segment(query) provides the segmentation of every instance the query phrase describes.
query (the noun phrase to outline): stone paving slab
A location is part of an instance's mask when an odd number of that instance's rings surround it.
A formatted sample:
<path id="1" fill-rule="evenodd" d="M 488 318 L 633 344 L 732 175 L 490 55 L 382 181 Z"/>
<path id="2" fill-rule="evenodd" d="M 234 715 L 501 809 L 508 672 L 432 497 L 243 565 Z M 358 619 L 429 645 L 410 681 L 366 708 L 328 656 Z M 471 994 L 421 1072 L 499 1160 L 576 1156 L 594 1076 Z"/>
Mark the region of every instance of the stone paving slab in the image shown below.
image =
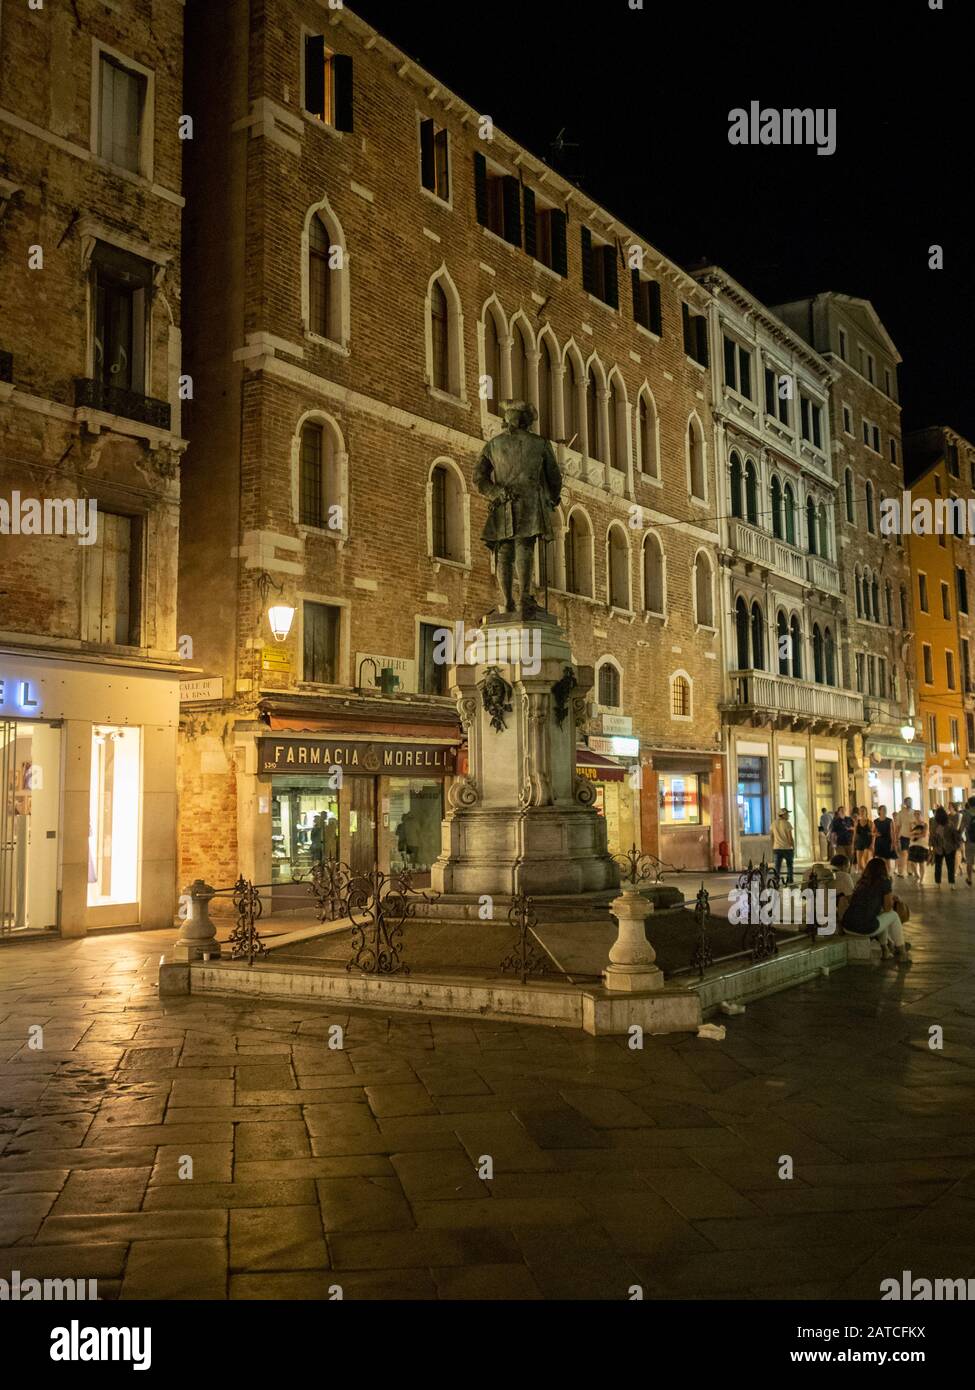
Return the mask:
<path id="1" fill-rule="evenodd" d="M 0 1267 L 40 1277 L 99 1277 L 102 1297 L 234 1299 L 354 1299 L 626 1299 L 636 1283 L 648 1298 L 871 1298 L 892 1270 L 975 1278 L 975 974 L 967 900 L 956 897 L 913 912 L 911 966 L 858 966 L 759 1002 L 726 1022 L 726 1040 L 645 1038 L 643 1050 L 569 1030 L 477 1019 L 431 1018 L 217 997 L 159 1000 L 153 971 L 172 933 L 134 933 L 4 947 L 0 1013 Z M 44 1025 L 47 1048 L 27 1049 L 27 1028 Z M 928 1046 L 932 1023 L 945 1030 L 943 1049 Z M 345 1030 L 342 1050 L 327 1046 L 335 1022 Z"/>

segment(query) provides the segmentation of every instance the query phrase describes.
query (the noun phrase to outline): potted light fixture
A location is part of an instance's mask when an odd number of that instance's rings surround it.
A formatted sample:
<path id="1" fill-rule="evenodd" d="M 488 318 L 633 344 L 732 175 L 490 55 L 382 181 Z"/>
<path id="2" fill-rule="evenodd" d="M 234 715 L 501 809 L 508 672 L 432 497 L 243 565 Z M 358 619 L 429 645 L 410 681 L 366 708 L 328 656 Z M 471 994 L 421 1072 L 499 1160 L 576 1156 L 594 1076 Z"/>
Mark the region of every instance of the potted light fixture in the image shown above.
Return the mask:
<path id="1" fill-rule="evenodd" d="M 268 605 L 268 599 L 271 589 L 283 595 L 283 584 L 277 583 L 266 571 L 262 571 L 258 577 L 257 582 L 262 607 L 267 606 L 267 618 L 275 641 L 282 642 L 286 640 L 290 632 L 296 611 L 293 605 L 282 603 Z"/>

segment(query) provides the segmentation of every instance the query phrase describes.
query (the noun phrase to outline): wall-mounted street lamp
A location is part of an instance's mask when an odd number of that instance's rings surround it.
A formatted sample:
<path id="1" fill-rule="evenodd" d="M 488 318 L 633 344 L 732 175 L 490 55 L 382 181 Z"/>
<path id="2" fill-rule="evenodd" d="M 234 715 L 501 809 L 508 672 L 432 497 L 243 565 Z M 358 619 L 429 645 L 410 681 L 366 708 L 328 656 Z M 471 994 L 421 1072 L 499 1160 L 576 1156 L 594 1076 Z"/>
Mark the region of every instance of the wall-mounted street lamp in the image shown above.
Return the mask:
<path id="1" fill-rule="evenodd" d="M 912 743 L 916 735 L 916 727 L 912 724 L 905 724 L 900 728 L 900 733 L 903 740 L 909 744 Z"/>
<path id="2" fill-rule="evenodd" d="M 294 607 L 285 603 L 268 605 L 268 601 L 271 589 L 283 595 L 283 584 L 276 582 L 265 570 L 257 576 L 257 585 L 262 608 L 267 608 L 267 618 L 275 641 L 282 642 L 286 640 L 290 632 L 296 611 Z"/>

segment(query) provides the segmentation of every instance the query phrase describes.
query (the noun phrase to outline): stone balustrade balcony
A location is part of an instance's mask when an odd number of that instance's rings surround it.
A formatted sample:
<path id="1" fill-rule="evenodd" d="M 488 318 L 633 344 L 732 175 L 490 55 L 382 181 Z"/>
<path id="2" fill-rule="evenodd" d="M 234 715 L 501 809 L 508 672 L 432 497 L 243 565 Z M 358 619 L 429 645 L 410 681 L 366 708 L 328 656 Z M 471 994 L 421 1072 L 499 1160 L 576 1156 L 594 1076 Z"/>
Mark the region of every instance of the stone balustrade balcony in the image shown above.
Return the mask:
<path id="1" fill-rule="evenodd" d="M 864 701 L 861 695 L 830 686 L 754 670 L 739 670 L 731 673 L 731 698 L 721 705 L 725 716 L 734 722 L 746 719 L 761 723 L 827 728 L 833 726 L 862 726 L 865 722 Z"/>

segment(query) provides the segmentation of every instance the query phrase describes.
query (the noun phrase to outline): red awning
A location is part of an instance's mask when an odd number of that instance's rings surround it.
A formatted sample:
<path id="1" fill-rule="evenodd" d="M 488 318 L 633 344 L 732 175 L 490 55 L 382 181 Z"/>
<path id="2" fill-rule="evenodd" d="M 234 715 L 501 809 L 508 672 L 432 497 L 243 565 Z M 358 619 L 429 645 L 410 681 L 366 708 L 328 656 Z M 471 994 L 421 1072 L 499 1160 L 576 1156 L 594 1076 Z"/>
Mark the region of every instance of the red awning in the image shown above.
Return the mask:
<path id="1" fill-rule="evenodd" d="M 626 768 L 611 757 L 597 753 L 585 748 L 576 748 L 576 768 L 584 776 L 597 781 L 624 781 Z"/>

